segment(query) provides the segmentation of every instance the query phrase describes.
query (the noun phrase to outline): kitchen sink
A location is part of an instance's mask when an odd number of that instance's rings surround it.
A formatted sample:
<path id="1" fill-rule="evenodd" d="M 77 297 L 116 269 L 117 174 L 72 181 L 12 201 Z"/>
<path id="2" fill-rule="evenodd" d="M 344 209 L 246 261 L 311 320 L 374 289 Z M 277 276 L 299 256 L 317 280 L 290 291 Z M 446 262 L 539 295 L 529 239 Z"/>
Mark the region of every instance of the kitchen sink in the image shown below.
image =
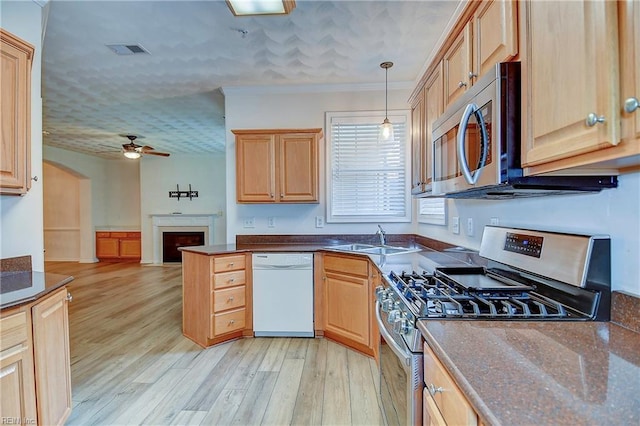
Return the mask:
<path id="1" fill-rule="evenodd" d="M 355 243 L 353 244 L 347 244 L 325 247 L 328 249 L 351 252 L 378 255 L 389 255 L 410 253 L 420 251 L 420 248 L 403 247 L 374 245 Z"/>

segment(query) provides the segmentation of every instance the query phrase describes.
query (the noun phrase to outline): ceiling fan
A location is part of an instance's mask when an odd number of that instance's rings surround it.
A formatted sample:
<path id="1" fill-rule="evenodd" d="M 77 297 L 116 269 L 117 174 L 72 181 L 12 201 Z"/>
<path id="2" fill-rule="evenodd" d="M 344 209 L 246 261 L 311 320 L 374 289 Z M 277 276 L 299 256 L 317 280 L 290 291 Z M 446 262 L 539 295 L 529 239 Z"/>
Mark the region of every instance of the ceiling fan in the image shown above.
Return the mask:
<path id="1" fill-rule="evenodd" d="M 130 142 L 122 145 L 122 148 L 124 156 L 131 159 L 135 159 L 140 158 L 141 155 L 154 155 L 166 157 L 171 155 L 168 153 L 155 151 L 153 147 L 147 145 L 141 146 L 134 143 L 134 142 L 139 136 L 127 134 L 125 135 L 119 135 L 128 138 Z"/>

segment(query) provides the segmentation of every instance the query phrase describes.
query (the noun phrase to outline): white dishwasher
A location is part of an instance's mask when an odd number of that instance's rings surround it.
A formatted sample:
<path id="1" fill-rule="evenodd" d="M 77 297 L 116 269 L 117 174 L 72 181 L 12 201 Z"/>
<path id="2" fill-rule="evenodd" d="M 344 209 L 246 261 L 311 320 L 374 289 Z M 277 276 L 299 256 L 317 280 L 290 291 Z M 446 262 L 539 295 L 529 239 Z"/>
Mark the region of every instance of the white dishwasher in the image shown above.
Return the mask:
<path id="1" fill-rule="evenodd" d="M 313 310 L 313 253 L 254 253 L 252 257 L 253 271 L 253 328 L 255 336 L 281 336 L 314 337 Z"/>

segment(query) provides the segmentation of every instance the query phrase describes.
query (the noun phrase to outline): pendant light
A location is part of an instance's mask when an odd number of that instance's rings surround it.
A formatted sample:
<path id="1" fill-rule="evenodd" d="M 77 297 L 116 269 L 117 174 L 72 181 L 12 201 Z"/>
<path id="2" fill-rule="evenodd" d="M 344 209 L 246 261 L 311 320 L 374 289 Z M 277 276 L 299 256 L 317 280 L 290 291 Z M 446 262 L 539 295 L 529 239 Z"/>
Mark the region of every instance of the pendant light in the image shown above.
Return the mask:
<path id="1" fill-rule="evenodd" d="M 393 66 L 393 62 L 384 62 L 380 64 L 381 68 L 385 69 L 385 118 L 383 122 L 380 126 L 378 140 L 381 142 L 388 142 L 394 140 L 394 134 L 393 127 L 392 123 L 388 120 L 388 69 Z"/>

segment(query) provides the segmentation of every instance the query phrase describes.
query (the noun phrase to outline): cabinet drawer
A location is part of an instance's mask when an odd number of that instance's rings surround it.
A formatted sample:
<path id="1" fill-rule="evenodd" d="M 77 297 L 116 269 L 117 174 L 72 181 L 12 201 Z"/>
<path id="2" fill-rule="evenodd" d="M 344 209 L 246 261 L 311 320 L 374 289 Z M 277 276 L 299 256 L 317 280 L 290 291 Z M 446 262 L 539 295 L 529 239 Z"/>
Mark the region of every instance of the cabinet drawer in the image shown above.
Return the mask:
<path id="1" fill-rule="evenodd" d="M 96 232 L 96 237 L 98 238 L 102 238 L 106 237 L 106 238 L 110 237 L 110 232 Z"/>
<path id="2" fill-rule="evenodd" d="M 368 258 L 345 257 L 332 255 L 324 255 L 324 269 L 344 273 L 355 275 L 364 276 L 364 277 L 368 276 Z"/>
<path id="3" fill-rule="evenodd" d="M 27 314 L 24 312 L 17 312 L 17 313 L 4 317 L 0 321 L 0 329 L 1 333 L 0 338 L 0 352 L 24 342 L 28 340 L 27 323 Z"/>
<path id="4" fill-rule="evenodd" d="M 127 237 L 127 233 L 125 232 L 111 232 L 110 235 L 113 238 L 125 238 Z"/>
<path id="5" fill-rule="evenodd" d="M 213 279 L 213 288 L 217 289 L 234 286 L 244 285 L 246 281 L 244 269 L 239 271 L 236 271 L 221 273 L 214 274 Z"/>
<path id="6" fill-rule="evenodd" d="M 221 272 L 237 270 L 245 269 L 245 255 L 244 254 L 240 255 L 218 257 L 213 258 L 213 272 Z"/>
<path id="7" fill-rule="evenodd" d="M 215 314 L 211 316 L 211 337 L 213 337 L 235 331 L 244 329 L 245 325 L 245 309 L 241 308 L 233 311 Z"/>
<path id="8" fill-rule="evenodd" d="M 141 236 L 140 232 L 127 232 L 126 234 L 126 238 L 132 239 L 130 238 L 139 239 Z"/>
<path id="9" fill-rule="evenodd" d="M 231 309 L 245 306 L 245 285 L 240 287 L 233 287 L 212 292 L 212 305 L 215 313 Z"/>
<path id="10" fill-rule="evenodd" d="M 424 349 L 424 374 L 426 389 L 430 394 L 429 389 L 436 390 L 433 393 L 432 398 L 447 424 L 452 424 L 477 425 L 477 415 L 451 377 L 428 345 L 425 342 Z"/>

